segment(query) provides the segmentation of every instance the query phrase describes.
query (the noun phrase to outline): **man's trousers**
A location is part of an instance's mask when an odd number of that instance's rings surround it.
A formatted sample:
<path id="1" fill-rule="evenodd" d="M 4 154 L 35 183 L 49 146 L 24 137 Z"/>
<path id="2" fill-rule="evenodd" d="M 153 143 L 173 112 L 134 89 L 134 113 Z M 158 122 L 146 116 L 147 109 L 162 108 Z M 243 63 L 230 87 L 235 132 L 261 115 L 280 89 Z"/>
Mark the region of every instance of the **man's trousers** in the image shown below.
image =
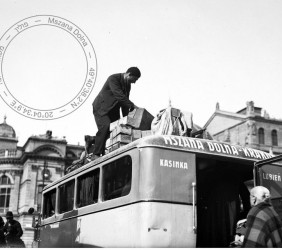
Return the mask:
<path id="1" fill-rule="evenodd" d="M 120 114 L 119 107 L 118 105 L 112 109 L 108 114 L 101 116 L 95 111 L 95 108 L 93 111 L 94 116 L 98 130 L 96 134 L 95 143 L 94 154 L 97 155 L 104 155 L 105 151 L 105 147 L 106 141 L 109 137 L 110 133 L 109 127 L 110 129 L 110 123 L 111 123 L 119 119 L 120 119 Z"/>

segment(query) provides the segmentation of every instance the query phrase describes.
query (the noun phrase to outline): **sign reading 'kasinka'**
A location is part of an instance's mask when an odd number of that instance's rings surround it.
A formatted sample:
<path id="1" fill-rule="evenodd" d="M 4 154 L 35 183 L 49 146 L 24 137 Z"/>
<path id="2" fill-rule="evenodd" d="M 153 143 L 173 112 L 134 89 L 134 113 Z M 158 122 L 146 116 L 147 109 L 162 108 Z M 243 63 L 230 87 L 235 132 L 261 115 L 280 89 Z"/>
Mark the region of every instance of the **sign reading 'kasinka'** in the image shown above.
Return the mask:
<path id="1" fill-rule="evenodd" d="M 110 131 L 112 131 L 118 125 L 122 124 L 130 126 L 136 129 L 143 130 L 150 130 L 151 128 L 151 124 L 154 117 L 145 109 L 143 108 L 137 108 L 139 109 L 135 109 L 126 116 L 110 124 Z"/>

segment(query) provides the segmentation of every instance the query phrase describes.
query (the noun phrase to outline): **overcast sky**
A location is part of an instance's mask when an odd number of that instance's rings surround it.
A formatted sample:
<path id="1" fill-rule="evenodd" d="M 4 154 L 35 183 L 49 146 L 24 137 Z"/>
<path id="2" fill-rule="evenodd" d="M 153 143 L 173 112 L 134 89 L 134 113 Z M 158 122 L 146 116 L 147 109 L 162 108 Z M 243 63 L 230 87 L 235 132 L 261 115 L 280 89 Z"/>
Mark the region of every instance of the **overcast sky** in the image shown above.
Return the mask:
<path id="1" fill-rule="evenodd" d="M 170 98 L 173 107 L 192 112 L 196 124 L 203 126 L 213 113 L 218 101 L 222 110 L 236 112 L 246 106 L 246 102 L 252 100 L 256 106 L 263 108 L 274 118 L 282 119 L 281 109 L 282 55 L 282 0 L 276 0 L 78 0 L 24 0 L 0 0 L 0 37 L 16 23 L 32 16 L 49 15 L 61 17 L 73 23 L 85 33 L 91 42 L 95 51 L 97 62 L 97 74 L 95 86 L 86 101 L 74 112 L 62 118 L 46 121 L 30 119 L 15 112 L 0 98 L 0 124 L 7 114 L 7 123 L 14 127 L 21 147 L 29 136 L 43 134 L 48 130 L 52 130 L 54 136 L 66 137 L 68 143 L 84 145 L 84 134 L 95 135 L 97 130 L 92 111 L 92 102 L 110 74 L 125 72 L 128 67 L 136 66 L 140 68 L 142 76 L 132 88 L 130 98 L 137 106 L 146 108 L 154 117 L 160 109 L 167 108 Z M 72 99 L 81 90 L 87 69 L 87 63 L 81 45 L 68 33 L 51 25 L 33 27 L 22 32 L 12 40 L 6 50 L 2 65 L 2 72 L 5 77 L 5 83 L 13 95 L 27 106 L 39 109 L 51 109 L 62 105 Z"/>

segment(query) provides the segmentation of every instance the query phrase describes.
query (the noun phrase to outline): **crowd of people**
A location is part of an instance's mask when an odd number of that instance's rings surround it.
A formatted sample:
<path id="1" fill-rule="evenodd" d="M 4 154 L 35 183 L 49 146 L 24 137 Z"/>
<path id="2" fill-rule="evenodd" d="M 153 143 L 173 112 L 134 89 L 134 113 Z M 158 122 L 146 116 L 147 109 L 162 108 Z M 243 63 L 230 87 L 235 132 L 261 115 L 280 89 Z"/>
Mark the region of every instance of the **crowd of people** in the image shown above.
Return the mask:
<path id="1" fill-rule="evenodd" d="M 6 224 L 4 221 L 2 217 L 0 215 L 0 247 L 3 248 L 7 248 L 5 247 L 12 248 L 24 248 L 25 246 L 24 242 L 21 239 L 22 234 L 23 236 L 23 231 L 21 225 L 18 221 L 14 219 L 13 213 L 9 210 L 6 214 Z"/>

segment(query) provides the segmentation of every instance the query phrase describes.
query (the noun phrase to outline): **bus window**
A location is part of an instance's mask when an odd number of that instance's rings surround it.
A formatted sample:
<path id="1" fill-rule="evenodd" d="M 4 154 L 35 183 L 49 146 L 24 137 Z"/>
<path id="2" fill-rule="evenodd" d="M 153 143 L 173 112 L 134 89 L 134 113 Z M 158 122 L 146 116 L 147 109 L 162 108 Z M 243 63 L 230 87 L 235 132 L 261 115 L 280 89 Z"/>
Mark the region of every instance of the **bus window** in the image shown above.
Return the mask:
<path id="1" fill-rule="evenodd" d="M 68 182 L 63 184 L 64 185 L 59 186 L 59 201 L 58 212 L 60 213 L 64 213 L 73 210 L 74 194 L 74 186 L 75 182 L 76 181 L 72 180 Z"/>
<path id="2" fill-rule="evenodd" d="M 54 189 L 44 194 L 43 199 L 43 218 L 47 218 L 50 217 L 55 214 L 55 210 L 56 194 L 56 189 Z"/>
<path id="3" fill-rule="evenodd" d="M 81 207 L 93 204 L 98 202 L 99 181 L 100 171 L 100 169 L 94 169 L 96 170 L 87 173 L 79 177 L 78 176 L 77 189 L 77 207 Z"/>
<path id="4" fill-rule="evenodd" d="M 103 167 L 103 184 L 104 196 L 103 196 L 105 201 L 128 195 L 130 191 L 131 187 L 132 169 L 132 160 L 130 156 L 126 156 L 108 164 Z"/>

